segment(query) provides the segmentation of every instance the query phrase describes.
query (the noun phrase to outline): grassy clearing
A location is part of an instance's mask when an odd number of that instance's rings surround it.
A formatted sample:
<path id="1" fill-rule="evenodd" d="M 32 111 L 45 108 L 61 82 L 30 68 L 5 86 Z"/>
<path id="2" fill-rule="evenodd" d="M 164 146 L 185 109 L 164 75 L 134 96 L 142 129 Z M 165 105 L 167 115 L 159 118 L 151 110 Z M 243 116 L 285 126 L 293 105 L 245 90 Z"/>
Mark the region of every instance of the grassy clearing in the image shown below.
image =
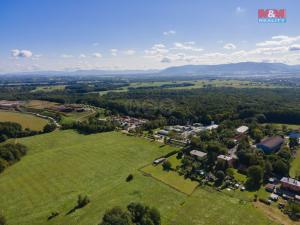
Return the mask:
<path id="1" fill-rule="evenodd" d="M 154 165 L 149 165 L 141 169 L 141 171 L 147 174 L 149 174 L 154 178 L 179 191 L 188 195 L 192 194 L 195 189 L 198 185 L 198 182 L 192 181 L 190 179 L 186 179 L 182 176 L 180 176 L 177 172 L 173 171 L 164 171 L 162 167 L 162 165 L 152 166 Z"/>
<path id="2" fill-rule="evenodd" d="M 51 86 L 41 86 L 35 87 L 37 88 L 31 91 L 32 92 L 50 92 L 55 91 L 64 90 L 66 86 L 64 85 L 53 85 Z"/>
<path id="3" fill-rule="evenodd" d="M 84 112 L 78 112 L 64 113 L 64 115 L 62 117 L 61 123 L 64 124 L 69 124 L 73 122 L 77 122 L 77 121 L 81 122 L 89 118 L 90 116 L 95 115 L 96 112 L 92 111 L 86 111 Z"/>
<path id="4" fill-rule="evenodd" d="M 224 87 L 243 88 L 267 88 L 271 87 L 273 88 L 276 86 L 258 82 L 245 81 L 237 80 L 198 80 L 190 82 L 194 84 L 194 86 L 183 87 L 179 87 L 171 88 L 172 89 L 192 89 L 196 88 L 213 87 Z"/>
<path id="5" fill-rule="evenodd" d="M 4 111 L 0 110 L 0 122 L 15 122 L 20 124 L 21 126 L 22 124 L 23 129 L 27 128 L 38 131 L 42 130 L 44 126 L 48 123 L 48 121 L 44 119 L 28 114 L 10 111 Z"/>
<path id="6" fill-rule="evenodd" d="M 295 178 L 296 177 L 300 175 L 300 149 L 299 147 L 295 158 L 296 159 L 293 159 L 290 170 L 290 176 Z"/>
<path id="7" fill-rule="evenodd" d="M 177 154 L 175 154 L 173 155 L 169 157 L 168 156 L 168 160 L 171 164 L 173 169 L 177 169 L 175 168 L 181 164 L 181 159 L 177 159 Z"/>
<path id="8" fill-rule="evenodd" d="M 241 201 L 237 198 L 233 198 L 216 191 L 210 192 L 200 188 L 198 188 L 188 200 L 182 203 L 183 205 L 175 212 L 175 216 L 171 220 L 169 224 L 178 224 L 213 225 L 221 225 L 238 224 L 245 225 L 249 224 L 262 225 L 272 225 L 277 224 L 272 222 L 268 219 L 259 211 L 252 206 L 252 203 Z"/>
<path id="9" fill-rule="evenodd" d="M 139 201 L 157 207 L 162 215 L 163 225 L 211 225 L 251 225 L 255 224 L 262 225 L 271 224 L 269 220 L 249 203 L 241 204 L 239 199 L 229 197 L 221 193 L 198 189 L 189 197 L 150 177 L 144 176 L 137 170 L 154 159 L 173 150 L 171 146 L 165 146 L 136 137 L 130 137 L 114 132 L 90 135 L 80 135 L 73 131 L 56 131 L 51 133 L 21 139 L 17 141 L 29 146 L 29 153 L 23 159 L 0 174 L 0 209 L 7 218 L 10 225 L 59 225 L 63 224 L 70 225 L 97 225 L 106 209 L 117 205 L 125 207 L 130 201 Z M 75 206 L 78 194 L 87 194 L 92 202 L 84 208 L 66 216 L 67 212 Z M 57 211 L 61 214 L 52 220 L 46 221 L 52 211 Z M 125 180 L 130 172 L 135 177 L 128 184 Z"/>
<path id="10" fill-rule="evenodd" d="M 233 168 L 234 174 L 233 173 L 234 177 L 238 182 L 245 183 L 247 179 L 247 176 L 238 172 L 238 170 L 234 169 Z"/>
<path id="11" fill-rule="evenodd" d="M 27 108 L 38 109 L 38 110 L 43 109 L 49 108 L 53 106 L 60 105 L 57 103 L 47 101 L 37 100 L 30 100 L 26 102 L 24 106 Z"/>
<path id="12" fill-rule="evenodd" d="M 283 124 L 284 125 L 289 129 L 294 129 L 292 130 L 299 129 L 300 129 L 300 125 L 298 124 L 299 125 L 295 124 L 285 124 L 277 123 L 273 123 L 271 124 L 279 129 L 282 129 Z"/>
<path id="13" fill-rule="evenodd" d="M 288 225 L 300 225 L 300 223 L 299 221 L 295 221 L 291 220 L 288 216 L 284 214 L 276 207 L 272 207 L 268 206 L 265 204 L 260 202 L 256 202 L 255 204 L 255 208 L 256 207 L 263 211 L 268 217 L 274 221 L 276 221 L 281 224 Z"/>

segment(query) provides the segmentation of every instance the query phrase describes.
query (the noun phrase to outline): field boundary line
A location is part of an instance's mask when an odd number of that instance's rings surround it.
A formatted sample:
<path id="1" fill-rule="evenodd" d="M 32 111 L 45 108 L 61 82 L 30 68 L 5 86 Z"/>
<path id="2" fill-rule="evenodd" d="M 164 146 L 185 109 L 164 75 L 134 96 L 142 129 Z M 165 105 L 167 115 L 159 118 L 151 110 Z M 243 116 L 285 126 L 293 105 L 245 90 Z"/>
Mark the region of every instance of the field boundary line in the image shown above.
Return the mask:
<path id="1" fill-rule="evenodd" d="M 161 183 L 162 183 L 167 186 L 185 195 L 189 197 L 190 196 L 191 196 L 199 185 L 196 186 L 190 194 L 187 193 L 182 191 L 175 187 L 155 177 L 150 173 L 148 173 L 142 170 L 144 168 L 152 164 L 148 164 L 138 169 L 138 171 L 142 173 L 142 175 L 153 178 L 155 180 Z"/>

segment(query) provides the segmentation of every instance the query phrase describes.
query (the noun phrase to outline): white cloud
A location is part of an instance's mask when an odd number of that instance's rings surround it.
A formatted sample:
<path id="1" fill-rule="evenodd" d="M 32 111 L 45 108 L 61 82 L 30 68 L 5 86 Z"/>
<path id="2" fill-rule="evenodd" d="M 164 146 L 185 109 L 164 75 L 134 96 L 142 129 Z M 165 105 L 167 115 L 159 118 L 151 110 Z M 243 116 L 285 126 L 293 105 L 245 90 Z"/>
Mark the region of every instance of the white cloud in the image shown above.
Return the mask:
<path id="1" fill-rule="evenodd" d="M 236 14 L 241 14 L 245 12 L 246 10 L 243 8 L 239 6 L 238 7 L 237 6 L 235 10 Z"/>
<path id="2" fill-rule="evenodd" d="M 300 51 L 300 45 L 293 45 L 289 47 L 289 51 Z"/>
<path id="3" fill-rule="evenodd" d="M 241 41 L 233 42 L 237 47 L 228 47 L 232 50 L 227 50 L 223 47 L 227 44 L 231 44 L 233 43 L 220 41 L 218 46 L 222 48 L 219 52 L 210 51 L 206 48 L 204 53 L 195 41 L 169 43 L 165 42 L 158 43 L 151 45 L 144 51 L 144 55 L 136 54 L 129 57 L 125 54 L 126 49 L 108 49 L 108 54 L 119 57 L 107 57 L 102 60 L 98 59 L 101 55 L 100 50 L 95 50 L 90 53 L 83 54 L 79 53 L 75 55 L 63 54 L 62 57 L 72 59 L 60 59 L 59 54 L 55 57 L 42 57 L 37 61 L 40 55 L 33 54 L 29 60 L 14 60 L 3 58 L 0 62 L 0 72 L 11 71 L 26 71 L 33 70 L 38 67 L 33 65 L 36 63 L 40 66 L 39 70 L 60 70 L 77 68 L 88 69 L 153 69 L 163 68 L 169 66 L 177 66 L 189 64 L 212 64 L 233 63 L 246 61 L 261 62 L 278 62 L 290 64 L 300 64 L 300 36 L 279 35 L 259 40 L 258 43 L 249 42 L 243 46 Z M 22 55 L 20 49 L 13 49 L 10 54 L 15 58 L 29 56 L 23 51 Z M 210 40 L 217 46 L 216 40 Z M 131 49 L 135 49 L 134 45 Z M 99 54 L 91 54 L 94 52 Z"/>
<path id="4" fill-rule="evenodd" d="M 163 57 L 163 55 L 169 52 L 169 51 L 164 44 L 158 43 L 160 44 L 154 44 L 151 48 L 144 51 L 146 55 L 146 56 L 151 57 Z"/>
<path id="5" fill-rule="evenodd" d="M 62 53 L 61 58 L 73 58 L 73 55 L 67 54 L 63 54 Z"/>
<path id="6" fill-rule="evenodd" d="M 180 52 L 178 53 L 174 53 L 168 54 L 168 55 L 161 58 L 160 61 L 162 63 L 173 63 L 171 62 L 184 64 L 191 63 L 197 63 L 198 58 L 199 56 L 190 55 Z"/>
<path id="7" fill-rule="evenodd" d="M 35 54 L 32 56 L 32 60 L 36 60 L 37 61 L 38 59 L 39 61 L 42 56 L 41 54 Z"/>
<path id="8" fill-rule="evenodd" d="M 214 58 L 217 57 L 223 57 L 227 55 L 222 53 L 216 52 L 213 53 L 208 53 L 203 56 Z"/>
<path id="9" fill-rule="evenodd" d="M 136 52 L 136 51 L 132 49 L 129 49 L 125 51 L 124 52 L 125 55 L 129 55 L 130 56 L 135 54 Z"/>
<path id="10" fill-rule="evenodd" d="M 177 34 L 176 33 L 176 31 L 172 30 L 167 31 L 163 32 L 163 35 L 168 36 Z"/>
<path id="11" fill-rule="evenodd" d="M 100 43 L 96 42 L 91 45 L 95 46 L 98 46 L 99 44 Z"/>
<path id="12" fill-rule="evenodd" d="M 96 58 L 102 58 L 102 54 L 100 53 L 93 53 L 93 55 L 92 56 Z"/>
<path id="13" fill-rule="evenodd" d="M 174 45 L 175 47 L 172 49 L 183 50 L 193 51 L 200 52 L 204 50 L 202 48 L 198 48 L 194 46 L 195 44 L 195 42 L 191 41 L 182 43 L 178 42 L 175 42 Z"/>
<path id="14" fill-rule="evenodd" d="M 11 51 L 11 55 L 16 58 L 29 58 L 33 55 L 31 51 L 27 50 L 24 50 L 14 49 L 12 50 Z"/>
<path id="15" fill-rule="evenodd" d="M 283 35 L 278 35 L 280 36 L 274 36 L 269 40 L 262 42 L 256 44 L 256 46 L 264 47 L 271 46 L 278 46 L 289 45 L 294 43 L 300 40 L 300 36 L 297 36 L 291 37 Z"/>
<path id="16" fill-rule="evenodd" d="M 110 49 L 111 55 L 113 56 L 117 56 L 118 52 L 118 50 L 116 49 Z"/>
<path id="17" fill-rule="evenodd" d="M 235 45 L 231 43 L 228 43 L 224 45 L 223 48 L 228 50 L 232 50 L 237 48 L 236 47 Z"/>
<path id="18" fill-rule="evenodd" d="M 261 48 L 257 48 L 248 52 L 251 54 L 268 54 L 281 53 L 286 52 L 288 51 L 288 47 L 284 46 L 279 46 L 277 47 L 273 47 Z"/>

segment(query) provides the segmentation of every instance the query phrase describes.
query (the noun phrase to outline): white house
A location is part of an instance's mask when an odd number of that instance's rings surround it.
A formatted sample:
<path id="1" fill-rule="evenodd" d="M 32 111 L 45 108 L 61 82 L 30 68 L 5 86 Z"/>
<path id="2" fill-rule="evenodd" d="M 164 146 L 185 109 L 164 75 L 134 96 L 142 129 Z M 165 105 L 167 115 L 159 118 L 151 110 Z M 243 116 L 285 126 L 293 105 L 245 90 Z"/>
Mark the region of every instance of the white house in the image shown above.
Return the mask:
<path id="1" fill-rule="evenodd" d="M 249 129 L 248 127 L 243 125 L 243 126 L 238 127 L 236 130 L 238 133 L 242 134 L 246 133 Z"/>

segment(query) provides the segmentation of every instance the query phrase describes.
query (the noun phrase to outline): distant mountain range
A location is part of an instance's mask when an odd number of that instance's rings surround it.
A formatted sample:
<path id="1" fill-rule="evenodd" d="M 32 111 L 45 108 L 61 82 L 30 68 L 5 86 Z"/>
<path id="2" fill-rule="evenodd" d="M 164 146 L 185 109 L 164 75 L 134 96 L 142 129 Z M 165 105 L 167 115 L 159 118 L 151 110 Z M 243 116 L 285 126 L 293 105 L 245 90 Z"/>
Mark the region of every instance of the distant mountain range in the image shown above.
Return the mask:
<path id="1" fill-rule="evenodd" d="M 9 74 L 6 75 L 41 75 L 64 76 L 112 76 L 131 75 L 140 76 L 144 75 L 159 76 L 224 76 L 222 75 L 231 76 L 260 75 L 270 76 L 275 75 L 292 74 L 296 75 L 300 75 L 300 65 L 289 65 L 281 63 L 270 63 L 248 62 L 243 62 L 239 63 L 222 64 L 214 65 L 187 65 L 181 66 L 171 67 L 161 70 L 87 70 L 65 71 L 51 71 L 29 72 Z"/>
<path id="2" fill-rule="evenodd" d="M 168 75 L 176 76 L 181 75 L 250 75 L 248 74 L 256 75 L 254 74 L 261 75 L 267 75 L 289 73 L 300 73 L 300 65 L 290 65 L 279 63 L 267 63 L 245 62 L 239 63 L 224 64 L 214 65 L 188 65 L 168 68 L 160 72 L 161 74 Z"/>

